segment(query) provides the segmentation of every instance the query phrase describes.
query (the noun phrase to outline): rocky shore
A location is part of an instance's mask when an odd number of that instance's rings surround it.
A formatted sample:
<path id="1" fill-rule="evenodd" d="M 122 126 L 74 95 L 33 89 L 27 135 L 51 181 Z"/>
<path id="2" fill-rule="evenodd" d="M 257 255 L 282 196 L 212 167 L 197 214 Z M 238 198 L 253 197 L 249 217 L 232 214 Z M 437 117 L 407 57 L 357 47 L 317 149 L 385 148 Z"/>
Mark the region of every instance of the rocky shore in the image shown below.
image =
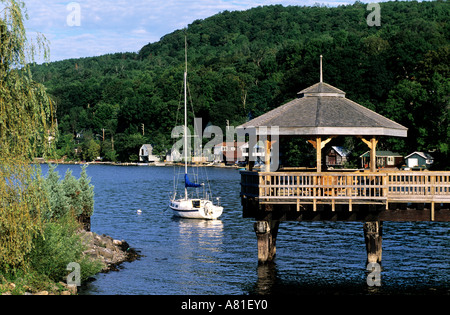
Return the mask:
<path id="1" fill-rule="evenodd" d="M 130 262 L 135 260 L 140 257 L 138 252 L 129 246 L 127 242 L 123 240 L 117 240 L 105 235 L 99 235 L 93 232 L 83 231 L 80 232 L 85 243 L 89 248 L 83 253 L 90 256 L 94 259 L 100 260 L 104 266 L 101 272 L 107 272 L 113 270 L 118 270 L 117 266 L 124 262 Z"/>
<path id="2" fill-rule="evenodd" d="M 98 260 L 103 263 L 103 268 L 101 272 L 115 271 L 119 270 L 119 265 L 125 262 L 131 262 L 137 259 L 141 256 L 137 251 L 130 247 L 126 241 L 113 239 L 112 237 L 104 235 L 99 235 L 93 232 L 82 230 L 79 232 L 82 237 L 83 242 L 87 245 L 88 249 L 82 253 L 89 256 L 93 259 Z M 23 295 L 77 295 L 77 286 L 69 285 L 62 281 L 61 281 L 48 291 L 33 292 L 27 292 Z M 9 290 L 1 294 L 3 295 L 12 295 L 16 286 L 14 283 L 8 283 L 1 285 Z"/>

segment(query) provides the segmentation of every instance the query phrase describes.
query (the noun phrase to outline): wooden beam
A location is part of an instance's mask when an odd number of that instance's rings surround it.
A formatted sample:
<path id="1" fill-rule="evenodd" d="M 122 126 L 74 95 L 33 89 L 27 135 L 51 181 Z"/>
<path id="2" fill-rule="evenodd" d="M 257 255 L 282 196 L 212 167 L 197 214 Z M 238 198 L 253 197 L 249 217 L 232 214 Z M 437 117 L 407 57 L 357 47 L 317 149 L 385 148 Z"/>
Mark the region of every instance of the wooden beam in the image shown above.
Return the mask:
<path id="1" fill-rule="evenodd" d="M 267 137 L 265 141 L 265 172 L 270 172 L 270 164 L 271 160 L 270 156 L 272 143 L 271 140 L 271 136 L 269 135 L 267 135 Z"/>
<path id="2" fill-rule="evenodd" d="M 315 149 L 317 149 L 316 142 L 316 141 L 310 139 L 306 140 L 311 144 L 312 144 Z"/>
<path id="3" fill-rule="evenodd" d="M 369 148 L 370 150 L 371 148 L 371 144 L 372 146 L 371 142 L 362 137 L 363 136 L 358 136 Z"/>
<path id="4" fill-rule="evenodd" d="M 322 170 L 321 169 L 321 149 L 322 151 L 321 137 L 317 137 L 316 140 L 316 170 L 319 174 Z"/>
<path id="5" fill-rule="evenodd" d="M 375 137 L 372 137 L 371 140 L 371 144 L 370 161 L 371 165 L 370 168 L 371 172 L 375 172 L 376 170 L 376 146 L 378 142 Z"/>
<path id="6" fill-rule="evenodd" d="M 314 140 L 310 139 L 306 140 L 311 144 L 313 145 L 313 146 L 316 150 L 316 168 L 317 172 L 321 172 L 322 171 L 321 166 L 322 162 L 321 164 L 322 155 L 321 157 L 321 151 L 325 146 L 328 143 L 334 138 L 337 136 L 332 136 L 322 141 L 321 137 L 316 137 L 316 139 Z"/>
<path id="7" fill-rule="evenodd" d="M 369 147 L 370 151 L 370 170 L 371 172 L 375 172 L 376 170 L 376 146 L 378 142 L 378 141 L 375 136 L 371 136 L 373 137 L 369 141 L 362 137 L 363 136 L 357 136 Z"/>
<path id="8" fill-rule="evenodd" d="M 335 136 L 332 136 L 327 139 L 323 141 L 321 141 L 321 149 L 323 149 L 327 143 L 328 144 L 334 137 L 335 139 Z"/>
<path id="9" fill-rule="evenodd" d="M 326 139 L 327 140 L 320 141 L 320 148 L 323 149 L 327 143 L 329 143 L 332 139 L 336 137 L 337 136 L 332 136 Z M 316 140 L 308 139 L 307 141 L 311 144 L 312 144 L 315 149 L 317 149 L 317 137 Z M 321 139 L 320 136 L 319 138 Z"/>

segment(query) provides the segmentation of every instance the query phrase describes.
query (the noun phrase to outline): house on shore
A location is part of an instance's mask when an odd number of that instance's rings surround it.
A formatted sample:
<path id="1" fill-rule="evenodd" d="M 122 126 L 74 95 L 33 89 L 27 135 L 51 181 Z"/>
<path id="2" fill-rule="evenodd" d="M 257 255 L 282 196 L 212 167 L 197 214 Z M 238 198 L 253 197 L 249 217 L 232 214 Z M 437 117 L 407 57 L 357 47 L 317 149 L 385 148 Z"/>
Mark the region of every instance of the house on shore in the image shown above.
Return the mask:
<path id="1" fill-rule="evenodd" d="M 183 159 L 182 155 L 177 149 L 173 148 L 171 150 L 167 151 L 165 161 L 168 162 L 181 162 Z"/>
<path id="2" fill-rule="evenodd" d="M 423 152 L 416 151 L 406 156 L 405 159 L 406 166 L 409 168 L 416 168 L 429 169 L 432 165 L 434 161 L 434 159 L 430 154 Z"/>
<path id="3" fill-rule="evenodd" d="M 139 162 L 145 163 L 154 162 L 159 162 L 160 160 L 160 158 L 152 154 L 153 148 L 151 144 L 146 144 L 142 145 L 139 151 Z"/>
<path id="4" fill-rule="evenodd" d="M 403 162 L 403 158 L 400 154 L 390 151 L 376 151 L 376 168 L 400 168 Z M 360 156 L 361 160 L 361 168 L 370 168 L 370 150 Z"/>
<path id="5" fill-rule="evenodd" d="M 328 167 L 338 168 L 342 168 L 347 161 L 347 159 L 350 153 L 350 151 L 343 147 L 339 146 L 333 146 L 327 151 L 325 159 L 326 165 Z"/>

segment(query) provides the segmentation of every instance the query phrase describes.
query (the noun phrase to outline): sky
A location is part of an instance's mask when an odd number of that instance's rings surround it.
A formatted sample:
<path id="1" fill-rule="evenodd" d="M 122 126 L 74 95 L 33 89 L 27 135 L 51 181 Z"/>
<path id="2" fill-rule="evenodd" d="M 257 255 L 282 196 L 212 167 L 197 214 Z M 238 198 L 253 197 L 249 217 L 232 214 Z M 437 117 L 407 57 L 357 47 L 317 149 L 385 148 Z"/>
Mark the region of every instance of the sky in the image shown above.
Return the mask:
<path id="1" fill-rule="evenodd" d="M 87 57 L 119 52 L 138 52 L 144 45 L 158 41 L 161 37 L 174 31 L 186 27 L 197 19 L 203 19 L 226 10 L 231 11 L 248 9 L 259 6 L 275 4 L 309 6 L 317 3 L 332 6 L 354 3 L 354 0 L 192 0 L 82 0 L 75 1 L 66 0 L 24 0 L 29 18 L 25 23 L 28 34 L 42 33 L 49 40 L 50 52 L 50 61 L 55 61 L 73 58 Z M 376 1 L 361 1 L 367 3 Z"/>

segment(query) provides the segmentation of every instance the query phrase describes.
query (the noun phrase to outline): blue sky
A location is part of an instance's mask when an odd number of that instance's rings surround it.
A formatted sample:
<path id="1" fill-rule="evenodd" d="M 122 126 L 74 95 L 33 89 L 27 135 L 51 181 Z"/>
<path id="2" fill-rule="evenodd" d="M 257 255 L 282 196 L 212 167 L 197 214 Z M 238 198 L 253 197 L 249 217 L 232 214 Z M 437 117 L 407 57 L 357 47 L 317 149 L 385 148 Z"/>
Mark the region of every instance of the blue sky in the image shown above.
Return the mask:
<path id="1" fill-rule="evenodd" d="M 197 19 L 203 19 L 223 11 L 245 10 L 254 7 L 273 4 L 292 5 L 313 5 L 317 3 L 333 6 L 355 3 L 351 0 L 216 0 L 89 0 L 67 1 L 55 0 L 25 0 L 29 20 L 25 22 L 29 35 L 40 31 L 50 42 L 50 60 L 54 61 L 71 58 L 86 57 L 118 52 L 136 52 L 143 46 L 151 42 L 157 41 L 164 35 L 185 27 Z M 78 26 L 76 17 L 80 17 Z M 79 11 L 75 9 L 78 4 Z"/>

